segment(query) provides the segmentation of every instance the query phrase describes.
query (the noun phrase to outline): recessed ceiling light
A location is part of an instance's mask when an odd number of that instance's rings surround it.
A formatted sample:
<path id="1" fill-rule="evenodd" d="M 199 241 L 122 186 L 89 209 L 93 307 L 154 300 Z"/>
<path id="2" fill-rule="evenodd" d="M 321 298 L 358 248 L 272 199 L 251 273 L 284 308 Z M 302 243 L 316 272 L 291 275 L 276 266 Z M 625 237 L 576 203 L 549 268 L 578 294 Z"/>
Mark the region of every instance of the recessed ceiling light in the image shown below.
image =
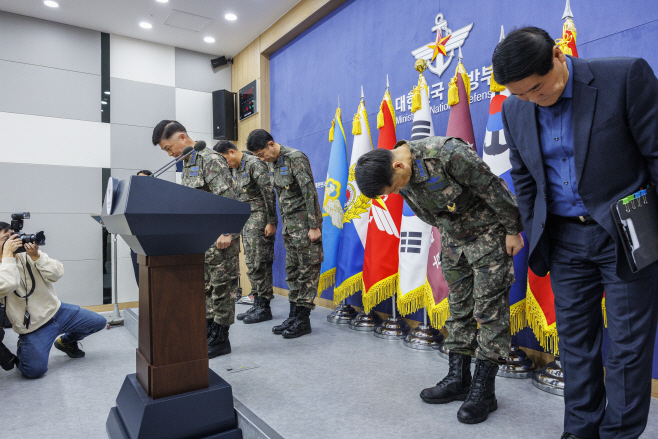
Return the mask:
<path id="1" fill-rule="evenodd" d="M 140 22 L 139 26 L 145 29 L 151 29 L 153 25 L 147 22 Z"/>
<path id="2" fill-rule="evenodd" d="M 105 101 L 101 101 L 102 106 L 103 105 L 107 105 L 107 102 Z"/>
<path id="3" fill-rule="evenodd" d="M 158 2 L 162 3 L 166 3 L 170 0 L 155 0 Z"/>
<path id="4" fill-rule="evenodd" d="M 59 7 L 58 3 L 54 1 L 50 0 L 46 0 L 45 2 L 44 0 L 44 4 L 49 7 L 54 8 L 55 8 Z"/>
<path id="5" fill-rule="evenodd" d="M 235 14 L 229 13 L 225 15 L 225 19 L 232 21 L 237 20 L 237 16 Z"/>
<path id="6" fill-rule="evenodd" d="M 209 36 L 204 38 L 204 41 L 208 43 L 214 43 L 216 40 L 212 37 Z"/>
<path id="7" fill-rule="evenodd" d="M 110 95 L 110 91 L 104 91 L 104 94 L 109 95 Z"/>

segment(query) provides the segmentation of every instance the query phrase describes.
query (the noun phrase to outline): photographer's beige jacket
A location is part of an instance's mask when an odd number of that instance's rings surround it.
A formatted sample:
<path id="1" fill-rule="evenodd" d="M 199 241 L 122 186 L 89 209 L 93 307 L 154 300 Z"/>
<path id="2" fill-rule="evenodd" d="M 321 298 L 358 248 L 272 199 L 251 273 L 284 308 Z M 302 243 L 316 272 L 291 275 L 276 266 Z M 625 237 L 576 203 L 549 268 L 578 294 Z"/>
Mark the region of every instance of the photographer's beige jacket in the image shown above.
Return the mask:
<path id="1" fill-rule="evenodd" d="M 24 253 L 18 254 L 18 261 L 14 258 L 3 258 L 0 262 L 0 300 L 4 301 L 6 296 L 7 314 L 15 332 L 19 334 L 25 334 L 33 332 L 52 319 L 61 306 L 61 302 L 56 295 L 53 283 L 60 279 L 64 273 L 63 265 L 59 261 L 49 258 L 47 254 L 39 251 L 40 258 L 35 262 Z M 28 299 L 28 309 L 31 319 L 29 329 L 25 328 L 23 324 L 26 307 L 26 301 L 24 297 L 32 288 L 32 282 L 28 272 L 26 264 L 30 264 L 35 280 L 35 289 L 33 293 Z M 17 297 L 15 291 L 22 297 Z"/>

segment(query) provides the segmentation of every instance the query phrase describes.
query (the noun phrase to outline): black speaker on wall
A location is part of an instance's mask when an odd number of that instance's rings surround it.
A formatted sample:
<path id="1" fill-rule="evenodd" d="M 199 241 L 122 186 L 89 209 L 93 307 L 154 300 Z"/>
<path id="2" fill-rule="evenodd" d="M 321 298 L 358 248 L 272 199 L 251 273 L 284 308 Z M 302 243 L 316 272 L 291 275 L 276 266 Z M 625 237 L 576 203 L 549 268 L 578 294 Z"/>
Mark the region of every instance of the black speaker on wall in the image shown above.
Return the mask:
<path id="1" fill-rule="evenodd" d="M 220 140 L 231 140 L 236 141 L 238 138 L 236 104 L 236 94 L 226 90 L 217 90 L 212 93 L 213 111 L 213 139 Z"/>

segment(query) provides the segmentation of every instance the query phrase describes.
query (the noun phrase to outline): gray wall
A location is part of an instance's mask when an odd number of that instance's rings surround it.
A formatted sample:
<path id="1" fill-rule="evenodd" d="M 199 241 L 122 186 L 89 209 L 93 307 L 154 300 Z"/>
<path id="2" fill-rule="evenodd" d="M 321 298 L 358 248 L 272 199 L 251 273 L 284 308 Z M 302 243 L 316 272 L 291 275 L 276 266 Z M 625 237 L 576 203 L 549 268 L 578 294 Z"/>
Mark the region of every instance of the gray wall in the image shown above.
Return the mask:
<path id="1" fill-rule="evenodd" d="M 177 119 L 187 126 L 193 139 L 212 143 L 211 91 L 230 88 L 230 68 L 212 72 L 209 60 L 214 56 L 113 35 L 110 40 L 111 124 L 101 123 L 101 32 L 0 12 L 0 84 L 0 124 L 6 134 L 0 145 L 0 221 L 9 221 L 9 214 L 29 210 L 33 218 L 25 221 L 25 232 L 46 231 L 47 243 L 41 250 L 64 263 L 65 274 L 55 287 L 62 301 L 82 305 L 100 305 L 103 299 L 102 231 L 89 215 L 100 211 L 102 200 L 102 168 L 111 168 L 112 176 L 126 178 L 142 169 L 157 169 L 170 159 L 151 143 L 152 128 L 162 119 Z M 119 238 L 119 302 L 136 301 L 138 297 L 128 247 Z M 166 180 L 176 181 L 174 169 L 162 175 Z"/>

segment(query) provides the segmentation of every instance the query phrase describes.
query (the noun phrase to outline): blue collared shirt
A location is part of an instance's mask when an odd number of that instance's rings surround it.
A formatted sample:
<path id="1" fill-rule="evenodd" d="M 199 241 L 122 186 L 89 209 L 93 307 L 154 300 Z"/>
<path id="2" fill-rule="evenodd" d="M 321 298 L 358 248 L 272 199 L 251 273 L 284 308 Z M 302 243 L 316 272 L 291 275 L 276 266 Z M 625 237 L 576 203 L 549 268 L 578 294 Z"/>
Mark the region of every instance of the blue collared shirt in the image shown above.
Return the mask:
<path id="1" fill-rule="evenodd" d="M 571 59 L 566 56 L 569 73 L 568 81 L 562 94 L 556 103 L 548 107 L 544 107 L 536 105 L 540 145 L 548 187 L 548 211 L 556 215 L 571 217 L 589 215 L 578 192 L 578 184 L 575 170 L 573 136 L 572 110 L 573 68 Z"/>

